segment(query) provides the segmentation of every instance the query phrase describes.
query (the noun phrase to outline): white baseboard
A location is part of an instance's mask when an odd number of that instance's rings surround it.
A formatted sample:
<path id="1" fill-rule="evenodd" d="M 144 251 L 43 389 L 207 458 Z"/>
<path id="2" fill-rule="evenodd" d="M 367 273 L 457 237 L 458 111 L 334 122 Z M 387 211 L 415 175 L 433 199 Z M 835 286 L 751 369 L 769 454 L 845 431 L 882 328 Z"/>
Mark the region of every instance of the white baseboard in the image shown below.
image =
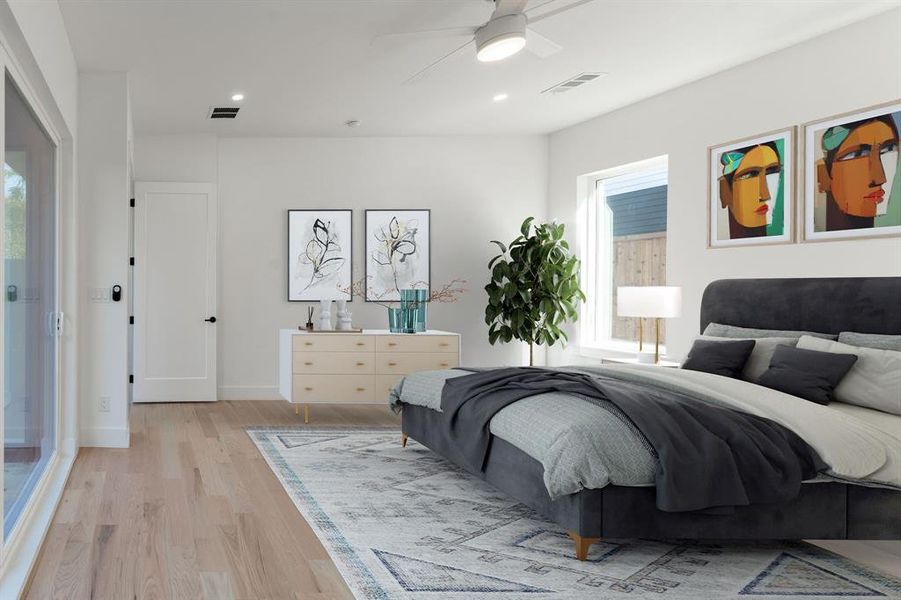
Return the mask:
<path id="1" fill-rule="evenodd" d="M 218 388 L 217 396 L 219 400 L 285 400 L 278 391 L 278 386 L 273 385 L 271 386 L 222 386 Z"/>
<path id="2" fill-rule="evenodd" d="M 126 448 L 130 446 L 130 433 L 128 429 L 122 428 L 81 428 L 78 444 L 82 447 Z"/>

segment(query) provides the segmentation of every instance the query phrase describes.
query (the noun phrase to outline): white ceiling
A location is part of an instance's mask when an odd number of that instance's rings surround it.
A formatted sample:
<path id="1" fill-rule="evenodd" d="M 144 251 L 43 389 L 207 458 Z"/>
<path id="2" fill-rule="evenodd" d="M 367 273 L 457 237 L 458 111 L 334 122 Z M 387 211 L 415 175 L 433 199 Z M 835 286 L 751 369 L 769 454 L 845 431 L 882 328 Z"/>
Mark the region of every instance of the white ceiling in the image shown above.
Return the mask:
<path id="1" fill-rule="evenodd" d="M 308 136 L 548 133 L 711 74 L 900 5 L 897 0 L 849 1 L 806 0 L 760 1 L 596 0 L 535 24 L 535 30 L 563 46 L 563 50 L 544 60 L 525 52 L 499 63 L 477 63 L 472 48 L 452 58 L 418 83 L 403 85 L 405 78 L 463 42 L 458 38 L 372 41 L 378 33 L 474 25 L 487 21 L 493 6 L 486 0 L 305 0 L 299 1 L 59 0 L 79 68 L 86 70 L 123 70 L 129 73 L 135 130 L 144 134 L 214 132 L 224 135 Z M 586 70 L 610 73 L 593 83 L 559 95 L 540 94 L 541 90 Z M 240 117 L 234 122 L 206 120 L 211 105 L 228 105 L 235 90 L 246 94 Z M 561 7 L 574 0 L 557 0 L 533 14 Z M 504 103 L 493 103 L 491 97 L 502 91 L 510 95 Z M 363 122 L 356 130 L 343 126 L 351 118 Z M 531 0 L 532 7 L 547 0 Z"/>

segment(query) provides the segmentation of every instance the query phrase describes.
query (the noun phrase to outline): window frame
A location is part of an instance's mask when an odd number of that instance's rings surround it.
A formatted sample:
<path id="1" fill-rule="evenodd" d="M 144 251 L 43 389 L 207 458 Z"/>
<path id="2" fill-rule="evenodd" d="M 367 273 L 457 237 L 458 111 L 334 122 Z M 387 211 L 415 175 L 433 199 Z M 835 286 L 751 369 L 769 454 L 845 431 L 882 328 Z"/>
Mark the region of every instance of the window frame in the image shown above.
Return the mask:
<path id="1" fill-rule="evenodd" d="M 13 577 L 17 580 L 25 560 L 29 569 L 38 556 L 22 556 L 23 546 L 34 546 L 34 535 L 40 535 L 41 541 L 47 530 L 36 531 L 46 511 L 48 500 L 55 507 L 60 495 L 56 488 L 65 482 L 74 454 L 73 449 L 64 447 L 64 416 L 75 418 L 63 409 L 63 389 L 68 385 L 63 369 L 63 352 L 60 332 L 54 332 L 54 367 L 55 377 L 53 395 L 54 447 L 15 524 L 7 536 L 0 535 L 0 593 L 18 581 L 8 582 L 12 570 L 18 571 Z M 53 305 L 55 314 L 62 315 L 63 286 L 62 275 L 63 262 L 61 250 L 65 244 L 62 226 L 62 195 L 69 190 L 62 178 L 65 142 L 23 70 L 0 39 L 0 71 L 5 85 L 8 77 L 53 145 L 53 182 L 54 221 L 52 228 L 54 235 L 54 286 Z M 5 205 L 0 212 L 0 281 L 5 279 Z M 0 125 L 0 164 L 5 164 L 6 127 L 5 122 L 5 87 L 0 97 L 0 112 L 4 117 Z M 4 464 L 4 410 L 0 410 L 0 465 Z M 5 407 L 5 370 L 0 367 L 0 408 Z M 0 301 L 0 342 L 5 339 L 5 303 Z M 0 526 L 4 519 L 3 498 L 3 473 L 0 469 Z M 4 364 L 4 344 L 0 343 L 0 364 Z M 0 189 L 5 190 L 4 174 L 0 171 Z M 64 451 L 67 456 L 66 466 L 61 464 Z M 60 477 L 60 466 L 65 468 L 64 477 Z M 68 154 L 65 160 L 72 160 Z"/>
<path id="2" fill-rule="evenodd" d="M 602 358 L 606 356 L 631 356 L 637 351 L 638 340 L 623 340 L 611 338 L 612 322 L 611 314 L 613 297 L 612 242 L 610 210 L 601 210 L 602 197 L 599 190 L 604 180 L 643 171 L 665 168 L 668 176 L 668 155 L 662 155 L 582 175 L 579 182 L 581 193 L 579 213 L 581 248 L 581 285 L 588 299 L 581 306 L 578 353 L 587 358 Z M 611 290 L 609 294 L 598 294 L 598 282 L 605 282 L 605 288 Z M 602 318 L 606 321 L 602 325 L 604 336 L 598 335 L 598 321 Z M 601 240 L 600 231 L 607 231 L 606 240 Z M 665 353 L 665 345 L 660 345 L 661 353 Z"/>

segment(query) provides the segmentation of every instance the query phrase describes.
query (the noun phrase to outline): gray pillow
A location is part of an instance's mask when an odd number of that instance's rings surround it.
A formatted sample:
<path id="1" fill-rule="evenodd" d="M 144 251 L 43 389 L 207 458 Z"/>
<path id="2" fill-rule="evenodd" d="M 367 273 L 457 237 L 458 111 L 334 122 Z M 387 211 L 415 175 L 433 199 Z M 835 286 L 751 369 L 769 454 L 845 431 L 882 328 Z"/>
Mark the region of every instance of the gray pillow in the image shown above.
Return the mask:
<path id="1" fill-rule="evenodd" d="M 833 340 L 837 339 L 836 335 L 814 332 L 787 330 L 773 330 L 741 327 L 714 323 L 709 323 L 702 334 L 708 336 L 732 338 L 752 339 L 770 337 L 784 337 L 797 339 L 804 335 Z"/>
<path id="2" fill-rule="evenodd" d="M 763 338 L 747 338 L 752 339 L 756 342 L 749 358 L 745 364 L 741 375 L 744 380 L 752 382 L 756 382 L 759 378 L 768 368 L 773 354 L 778 345 L 796 346 L 799 338 L 793 337 L 765 337 Z M 729 338 L 704 335 L 696 339 L 716 341 L 728 341 L 742 338 Z"/>
<path id="3" fill-rule="evenodd" d="M 873 334 L 850 332 L 841 332 L 838 337 L 838 341 L 848 345 L 896 351 L 901 351 L 901 335 L 893 335 Z"/>
<path id="4" fill-rule="evenodd" d="M 834 398 L 838 401 L 874 409 L 901 416 L 901 352 L 861 347 L 805 336 L 798 343 L 798 348 L 841 354 L 852 354 L 857 356 L 858 360 L 836 387 L 834 393 Z"/>

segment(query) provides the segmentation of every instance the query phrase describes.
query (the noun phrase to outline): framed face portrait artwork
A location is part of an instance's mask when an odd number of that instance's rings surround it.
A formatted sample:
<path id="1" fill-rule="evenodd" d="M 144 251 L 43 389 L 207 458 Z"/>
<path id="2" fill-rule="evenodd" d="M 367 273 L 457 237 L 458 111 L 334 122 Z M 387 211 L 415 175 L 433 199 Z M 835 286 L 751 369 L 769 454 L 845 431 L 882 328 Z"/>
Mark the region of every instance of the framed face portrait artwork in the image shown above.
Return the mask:
<path id="1" fill-rule="evenodd" d="M 899 165 L 899 130 L 901 126 L 901 101 L 804 124 L 804 202 L 803 241 L 816 241 L 901 235 L 901 169 Z"/>
<path id="2" fill-rule="evenodd" d="M 795 128 L 784 129 L 711 147 L 708 151 L 708 248 L 767 244 L 792 243 L 793 234 Z"/>

